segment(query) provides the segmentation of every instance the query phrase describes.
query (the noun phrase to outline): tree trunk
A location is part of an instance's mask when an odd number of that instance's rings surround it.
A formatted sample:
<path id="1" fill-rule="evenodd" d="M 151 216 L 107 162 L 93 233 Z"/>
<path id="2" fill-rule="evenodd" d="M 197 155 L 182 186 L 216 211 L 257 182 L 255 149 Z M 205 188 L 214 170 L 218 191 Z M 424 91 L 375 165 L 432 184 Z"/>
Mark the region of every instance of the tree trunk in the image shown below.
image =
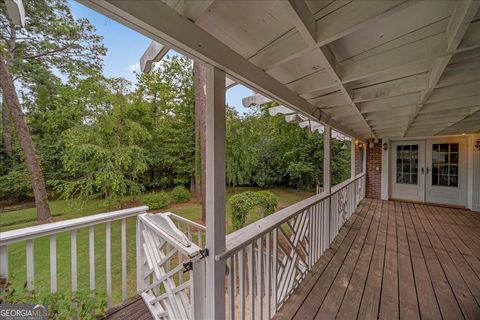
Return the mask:
<path id="1" fill-rule="evenodd" d="M 8 70 L 4 57 L 0 53 L 0 83 L 6 103 L 11 114 L 11 118 L 16 130 L 19 141 L 24 153 L 26 163 L 32 184 L 37 212 L 37 219 L 42 222 L 47 222 L 51 220 L 51 214 L 48 202 L 48 198 L 42 171 L 34 146 L 30 132 L 25 120 L 16 91 L 14 86 L 12 77 Z"/>
<path id="2" fill-rule="evenodd" d="M 195 196 L 202 199 L 202 221 L 205 222 L 206 215 L 205 208 L 205 196 L 204 192 L 205 188 L 205 162 L 204 162 L 206 150 L 205 149 L 205 109 L 206 105 L 205 82 L 205 66 L 201 63 L 194 61 L 193 68 L 194 72 L 195 100 L 195 178 Z"/>
<path id="3" fill-rule="evenodd" d="M 12 135 L 10 121 L 10 113 L 7 105 L 5 100 L 5 96 L 6 95 L 2 94 L 2 132 L 3 146 L 5 153 L 8 157 L 12 158 L 13 153 L 12 146 Z"/>

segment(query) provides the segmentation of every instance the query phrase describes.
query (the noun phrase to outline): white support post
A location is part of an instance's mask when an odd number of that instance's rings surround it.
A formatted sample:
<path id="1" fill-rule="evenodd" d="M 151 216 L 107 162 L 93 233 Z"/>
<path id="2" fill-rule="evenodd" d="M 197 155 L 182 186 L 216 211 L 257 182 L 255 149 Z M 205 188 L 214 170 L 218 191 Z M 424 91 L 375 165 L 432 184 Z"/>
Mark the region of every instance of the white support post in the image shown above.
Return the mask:
<path id="1" fill-rule="evenodd" d="M 324 133 L 324 149 L 323 178 L 323 182 L 324 192 L 328 194 L 332 193 L 331 192 L 331 171 L 330 173 L 331 165 L 331 127 L 327 126 L 325 126 Z"/>
<path id="2" fill-rule="evenodd" d="M 225 319 L 225 260 L 216 261 L 215 256 L 225 251 L 225 144 L 225 73 L 215 67 L 208 65 L 206 69 L 206 108 L 205 112 L 206 134 L 206 174 L 206 194 L 206 246 L 209 251 L 206 264 L 206 319 Z"/>
<path id="3" fill-rule="evenodd" d="M 362 172 L 366 174 L 367 162 L 367 147 L 368 147 L 367 143 L 364 143 L 363 146 L 363 165 Z"/>
<path id="4" fill-rule="evenodd" d="M 323 176 L 323 187 L 326 194 L 331 194 L 331 171 L 330 173 L 331 165 L 331 127 L 325 125 L 324 134 L 323 144 L 324 150 Z M 333 228 L 332 224 L 333 218 L 332 220 L 331 203 L 331 197 L 325 198 L 325 209 L 328 211 L 326 212 L 328 219 L 328 239 L 331 239 L 332 229 Z M 326 242 L 329 243 L 330 241 Z"/>
<path id="5" fill-rule="evenodd" d="M 389 198 L 389 171 L 390 173 L 389 162 L 390 144 L 388 139 L 384 139 L 383 141 L 382 139 L 382 145 L 386 143 L 387 147 L 387 151 L 382 148 L 382 157 L 381 162 L 382 160 L 381 169 L 381 200 L 388 200 Z"/>
<path id="6" fill-rule="evenodd" d="M 352 139 L 351 142 L 351 179 L 355 179 L 356 175 L 356 146 L 355 139 Z"/>

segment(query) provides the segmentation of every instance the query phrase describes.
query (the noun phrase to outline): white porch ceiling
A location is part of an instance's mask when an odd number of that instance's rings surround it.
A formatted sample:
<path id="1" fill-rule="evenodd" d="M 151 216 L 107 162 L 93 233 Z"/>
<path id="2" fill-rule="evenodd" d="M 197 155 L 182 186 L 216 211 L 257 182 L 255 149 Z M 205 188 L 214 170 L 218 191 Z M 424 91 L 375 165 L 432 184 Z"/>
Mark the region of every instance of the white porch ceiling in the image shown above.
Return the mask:
<path id="1" fill-rule="evenodd" d="M 480 128 L 480 1 L 471 1 L 339 0 L 305 1 L 301 0 L 277 1 L 168 0 L 164 1 L 138 0 L 80 0 L 85 4 L 126 24 L 166 45 L 195 58 L 199 58 L 222 68 L 234 79 L 244 82 L 255 90 L 308 117 L 330 125 L 349 135 L 362 138 L 455 134 L 479 132 Z M 157 21 L 172 14 L 182 15 L 184 20 L 172 19 L 181 32 L 172 31 Z M 214 37 L 201 41 L 205 32 Z"/>

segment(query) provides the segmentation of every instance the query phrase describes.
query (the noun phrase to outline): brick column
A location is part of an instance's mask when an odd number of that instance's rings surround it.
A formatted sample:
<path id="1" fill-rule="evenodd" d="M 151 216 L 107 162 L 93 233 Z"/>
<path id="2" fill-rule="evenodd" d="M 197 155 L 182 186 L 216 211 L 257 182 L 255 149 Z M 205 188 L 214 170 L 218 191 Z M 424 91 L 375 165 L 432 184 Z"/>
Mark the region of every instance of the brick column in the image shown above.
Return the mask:
<path id="1" fill-rule="evenodd" d="M 370 148 L 370 143 L 366 143 L 367 152 L 366 161 L 366 197 L 376 199 L 380 199 L 381 195 L 381 181 L 382 159 L 382 142 L 380 139 L 379 142 L 373 144 L 373 148 Z"/>

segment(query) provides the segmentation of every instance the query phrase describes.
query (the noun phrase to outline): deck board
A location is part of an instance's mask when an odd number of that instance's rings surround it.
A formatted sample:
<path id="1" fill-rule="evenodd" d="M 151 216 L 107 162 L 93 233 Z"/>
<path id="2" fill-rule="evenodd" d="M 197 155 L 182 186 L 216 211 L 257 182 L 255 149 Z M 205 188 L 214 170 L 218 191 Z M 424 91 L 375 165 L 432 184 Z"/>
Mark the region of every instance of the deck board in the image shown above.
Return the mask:
<path id="1" fill-rule="evenodd" d="M 274 319 L 433 319 L 480 319 L 480 214 L 460 209 L 394 201 L 382 201 L 365 199 L 342 230 L 332 246 L 314 267 L 305 285 L 298 288 L 280 309 Z"/>

